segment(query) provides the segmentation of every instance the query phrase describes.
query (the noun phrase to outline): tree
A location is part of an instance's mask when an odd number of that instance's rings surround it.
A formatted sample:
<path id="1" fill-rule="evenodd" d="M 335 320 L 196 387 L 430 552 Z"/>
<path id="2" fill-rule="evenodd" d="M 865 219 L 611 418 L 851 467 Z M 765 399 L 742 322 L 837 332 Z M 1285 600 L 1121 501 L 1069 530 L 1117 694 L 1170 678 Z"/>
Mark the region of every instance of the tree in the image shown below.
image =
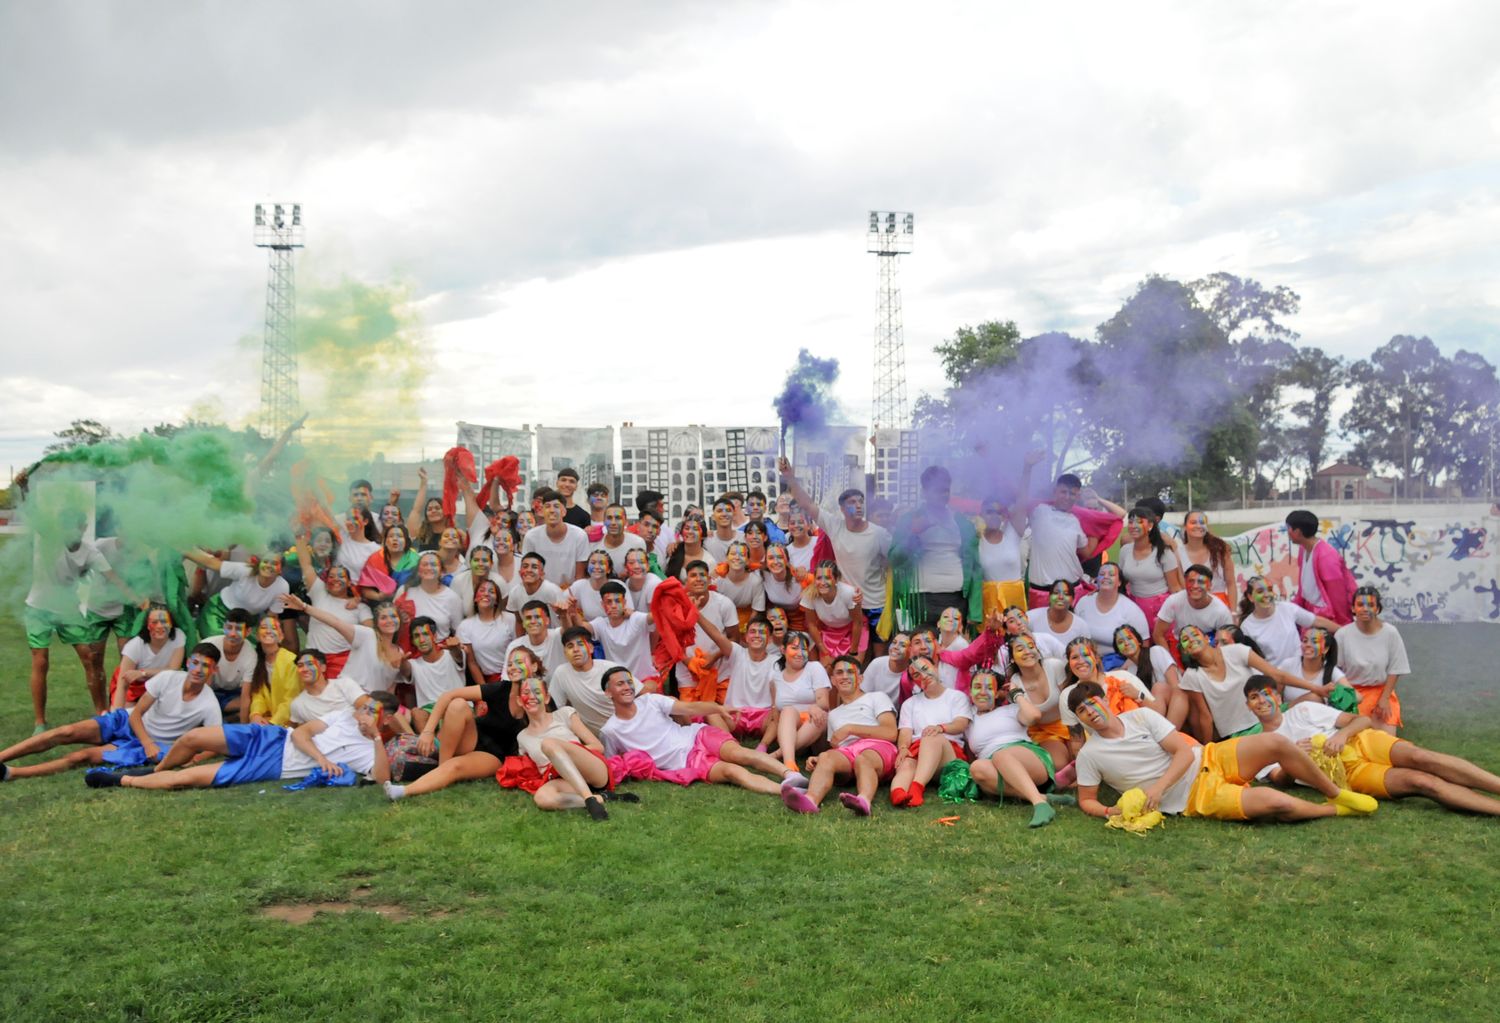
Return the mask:
<path id="1" fill-rule="evenodd" d="M 1290 449 L 1294 451 L 1298 461 L 1306 466 L 1305 480 L 1309 486 L 1313 476 L 1322 466 L 1332 425 L 1332 403 L 1337 390 L 1346 382 L 1346 369 L 1341 359 L 1329 356 L 1320 349 L 1314 347 L 1299 350 L 1293 360 L 1288 375 L 1288 383 L 1310 392 L 1310 397 L 1292 404 L 1289 411 L 1302 420 L 1301 424 L 1290 427 L 1287 432 Z"/>
<path id="2" fill-rule="evenodd" d="M 1353 403 L 1340 424 L 1359 443 L 1372 461 L 1395 467 L 1401 477 L 1401 497 L 1411 496 L 1411 483 L 1433 485 L 1449 461 L 1444 446 L 1448 439 L 1445 405 L 1450 388 L 1450 366 L 1430 338 L 1397 335 L 1366 359 L 1351 364 L 1348 377 L 1354 388 Z"/>
<path id="3" fill-rule="evenodd" d="M 1495 368 L 1481 355 L 1460 349 L 1449 362 L 1443 405 L 1446 415 L 1439 418 L 1438 426 L 1448 458 L 1451 478 L 1466 496 L 1487 495 L 1491 486 L 1496 443 L 1500 441 L 1500 385 Z"/>
<path id="4" fill-rule="evenodd" d="M 952 339 L 940 343 L 933 348 L 941 362 L 950 387 L 960 387 L 978 374 L 1004 367 L 1015 360 L 1021 341 L 1020 333 L 1014 321 L 986 321 L 975 327 L 960 327 Z"/>
<path id="5" fill-rule="evenodd" d="M 48 455 L 119 438 L 113 430 L 95 420 L 89 419 L 74 419 L 68 427 L 55 433 L 58 440 L 48 445 L 44 450 L 44 455 Z"/>

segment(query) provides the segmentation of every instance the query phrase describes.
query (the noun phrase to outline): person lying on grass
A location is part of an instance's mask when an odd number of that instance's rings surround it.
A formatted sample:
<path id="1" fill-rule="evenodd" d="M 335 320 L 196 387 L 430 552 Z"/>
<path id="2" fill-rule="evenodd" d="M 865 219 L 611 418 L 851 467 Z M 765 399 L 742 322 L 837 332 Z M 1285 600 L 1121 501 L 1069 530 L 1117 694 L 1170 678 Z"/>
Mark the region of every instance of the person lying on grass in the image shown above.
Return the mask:
<path id="1" fill-rule="evenodd" d="M 155 770 L 143 769 L 119 773 L 96 767 L 85 774 L 85 783 L 94 788 L 114 787 L 164 790 L 212 788 L 304 778 L 320 769 L 328 779 L 340 777 L 347 771 L 382 782 L 390 777 L 380 725 L 381 716 L 394 712 L 398 704 L 394 695 L 380 691 L 356 708 L 345 708 L 292 729 L 270 724 L 229 725 L 193 729 L 176 742 Z M 225 755 L 225 762 L 182 766 L 204 756 Z"/>
<path id="2" fill-rule="evenodd" d="M 1031 701 L 1024 685 L 1017 682 L 1002 690 L 998 675 L 990 668 L 981 668 L 971 676 L 971 694 L 974 716 L 965 733 L 965 739 L 971 753 L 970 776 L 982 792 L 1001 799 L 1007 793 L 1032 805 L 1033 812 L 1029 827 L 1037 828 L 1051 823 L 1057 813 L 1042 794 L 1052 788 L 1054 771 L 1051 757 L 1047 750 L 1030 739 L 1027 729 L 1041 718 L 1041 711 Z"/>
<path id="3" fill-rule="evenodd" d="M 1139 708 L 1116 714 L 1109 709 L 1104 689 L 1094 682 L 1080 682 L 1069 696 L 1070 707 L 1089 735 L 1076 760 L 1079 807 L 1088 815 L 1105 818 L 1119 814 L 1119 807 L 1102 805 L 1097 796 L 1101 782 L 1121 793 L 1140 787 L 1146 794 L 1145 810 L 1227 820 L 1268 820 L 1290 822 L 1337 815 L 1374 813 L 1379 803 L 1367 795 L 1338 787 L 1323 774 L 1308 754 L 1283 735 L 1261 733 L 1199 746 L 1151 708 Z M 1250 781 L 1267 766 L 1276 767 L 1327 797 L 1327 804 L 1310 803 L 1273 788 L 1252 787 Z"/>
<path id="4" fill-rule="evenodd" d="M 840 793 L 841 804 L 860 816 L 870 816 L 872 799 L 880 782 L 891 777 L 896 759 L 897 716 L 890 698 L 882 692 L 863 692 L 859 661 L 853 656 L 843 655 L 833 659 L 831 676 L 834 704 L 827 714 L 828 752 L 808 758 L 806 767 L 812 779 L 804 790 L 791 775 L 781 786 L 781 799 L 788 808 L 801 813 L 816 813 L 832 787 L 842 779 L 853 779 L 857 791 Z"/>
<path id="5" fill-rule="evenodd" d="M 718 703 L 680 701 L 654 693 L 637 692 L 638 685 L 627 668 L 615 665 L 604 674 L 600 685 L 613 704 L 613 714 L 600 732 L 607 755 L 618 756 L 637 751 L 645 753 L 655 766 L 648 777 L 687 786 L 695 782 L 732 784 L 764 795 L 779 795 L 781 782 L 788 779 L 807 785 L 807 778 L 770 755 L 741 747 L 727 731 L 702 723 L 682 725 L 673 720 L 674 716 L 698 717 L 726 713 Z"/>
<path id="6" fill-rule="evenodd" d="M 1282 710 L 1274 681 L 1263 675 L 1254 675 L 1244 684 L 1245 699 L 1266 733 L 1284 736 L 1304 749 L 1311 749 L 1315 737 L 1320 737 L 1323 751 L 1342 760 L 1350 789 L 1377 798 L 1427 797 L 1451 809 L 1500 816 L 1500 800 L 1472 791 L 1476 788 L 1500 796 L 1500 778 L 1457 756 L 1430 751 L 1375 727 L 1369 716 L 1341 712 L 1320 702 L 1304 701 Z M 1259 775 L 1277 786 L 1291 785 L 1293 779 L 1274 765 Z"/>
<path id="7" fill-rule="evenodd" d="M 922 806 L 925 786 L 950 760 L 967 758 L 960 739 L 974 716 L 969 698 L 962 692 L 945 686 L 940 677 L 936 660 L 931 655 L 924 653 L 912 656 L 907 673 L 919 689 L 903 705 L 900 712 L 897 742 L 898 754 L 890 795 L 892 806 Z"/>
<path id="8" fill-rule="evenodd" d="M 123 768 L 159 761 L 176 740 L 196 727 L 220 725 L 222 718 L 217 699 L 206 687 L 216 671 L 221 652 L 213 644 L 199 643 L 188 657 L 185 670 L 161 671 L 148 680 L 145 693 L 131 710 L 120 708 L 47 731 L 0 751 L 0 781 L 55 774 L 78 766 L 109 764 Z M 86 746 L 55 760 L 26 767 L 11 767 L 5 762 L 64 745 Z"/>
<path id="9" fill-rule="evenodd" d="M 531 794 L 537 807 L 543 810 L 585 809 L 593 820 L 601 821 L 609 818 L 602 799 L 614 797 L 610 773 L 601 744 L 572 706 L 553 708 L 544 680 L 533 677 L 520 683 L 520 701 L 527 717 L 527 725 L 517 735 L 521 756 L 508 758 L 497 779 L 503 787 L 516 787 Z M 627 801 L 639 801 L 632 795 L 620 796 Z"/>

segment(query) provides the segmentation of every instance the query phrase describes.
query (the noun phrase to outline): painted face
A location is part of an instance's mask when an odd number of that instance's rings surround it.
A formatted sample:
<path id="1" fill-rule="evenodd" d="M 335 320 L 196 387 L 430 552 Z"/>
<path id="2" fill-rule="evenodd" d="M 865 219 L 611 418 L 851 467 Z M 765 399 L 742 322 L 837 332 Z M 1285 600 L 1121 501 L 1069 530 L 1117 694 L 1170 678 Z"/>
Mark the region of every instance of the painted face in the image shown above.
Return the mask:
<path id="1" fill-rule="evenodd" d="M 836 588 L 837 583 L 832 570 L 827 567 L 820 567 L 815 570 L 815 580 L 818 591 L 825 597 L 832 594 Z"/>
<path id="2" fill-rule="evenodd" d="M 460 532 L 455 528 L 450 527 L 444 529 L 439 539 L 440 547 L 447 550 L 456 550 L 460 548 L 462 544 L 462 540 Z"/>
<path id="3" fill-rule="evenodd" d="M 314 682 L 317 678 L 320 665 L 317 659 L 307 654 L 302 654 L 295 660 L 295 665 L 299 679 L 305 687 Z"/>
<path id="4" fill-rule="evenodd" d="M 627 575 L 633 578 L 638 578 L 644 576 L 647 570 L 647 556 L 639 550 L 633 550 L 626 554 L 625 565 Z"/>
<path id="5" fill-rule="evenodd" d="M 700 543 L 703 535 L 701 527 L 695 519 L 686 519 L 679 530 L 679 538 L 683 543 L 691 546 Z"/>
<path id="6" fill-rule="evenodd" d="M 1184 585 L 1190 597 L 1202 599 L 1208 595 L 1210 581 L 1198 572 L 1188 572 L 1185 576 Z"/>
<path id="7" fill-rule="evenodd" d="M 509 530 L 503 530 L 492 537 L 492 541 L 496 556 L 501 556 L 513 554 L 515 549 L 515 542 Z"/>
<path id="8" fill-rule="evenodd" d="M 432 627 L 424 624 L 415 626 L 411 630 L 411 640 L 413 645 L 419 652 L 426 654 L 434 648 L 435 638 Z"/>
<path id="9" fill-rule="evenodd" d="M 281 638 L 279 624 L 276 618 L 268 616 L 260 620 L 257 630 L 257 637 L 262 644 L 280 644 Z"/>
<path id="10" fill-rule="evenodd" d="M 539 607 L 528 610 L 523 610 L 521 617 L 523 628 L 528 634 L 539 634 L 545 632 L 549 625 L 549 615 Z"/>
<path id="11" fill-rule="evenodd" d="M 1049 595 L 1049 607 L 1053 610 L 1067 610 L 1071 605 L 1071 597 L 1065 584 L 1056 584 Z"/>
<path id="12" fill-rule="evenodd" d="M 1184 530 L 1188 537 L 1195 540 L 1200 539 L 1208 532 L 1208 522 L 1205 514 L 1201 512 L 1193 512 L 1188 515 L 1184 524 Z"/>
<path id="13" fill-rule="evenodd" d="M 918 682 L 921 688 L 925 689 L 939 682 L 939 674 L 936 667 L 930 659 L 924 656 L 912 661 L 908 669 L 909 674 Z"/>
<path id="14" fill-rule="evenodd" d="M 516 525 L 517 531 L 524 535 L 525 532 L 537 525 L 537 518 L 535 513 L 529 509 L 523 509 L 518 512 Z"/>
<path id="15" fill-rule="evenodd" d="M 788 628 L 788 618 L 784 609 L 777 607 L 771 607 L 766 613 L 767 620 L 771 627 L 774 636 L 780 637 L 785 635 Z"/>
<path id="16" fill-rule="evenodd" d="M 991 672 L 986 671 L 973 674 L 971 681 L 971 699 L 976 709 L 982 712 L 986 712 L 995 708 L 999 701 L 998 682 L 995 675 Z"/>
<path id="17" fill-rule="evenodd" d="M 910 637 L 900 632 L 892 636 L 887 648 L 889 658 L 895 663 L 904 663 L 908 655 L 910 646 Z"/>
<path id="18" fill-rule="evenodd" d="M 381 606 L 376 610 L 375 619 L 378 631 L 387 636 L 394 635 L 399 629 L 401 623 L 398 611 L 392 605 L 386 604 Z"/>
<path id="19" fill-rule="evenodd" d="M 311 549 L 318 558 L 326 558 L 332 553 L 334 545 L 331 534 L 320 531 L 312 537 Z"/>
<path id="20" fill-rule="evenodd" d="M 365 518 L 355 509 L 351 509 L 349 514 L 345 518 L 344 523 L 347 533 L 352 537 L 363 539 L 365 534 L 364 524 Z"/>
<path id="21" fill-rule="evenodd" d="M 1017 663 L 1023 667 L 1030 667 L 1040 662 L 1040 655 L 1038 649 L 1030 636 L 1023 635 L 1015 638 L 1011 643 L 1012 655 Z"/>
<path id="22" fill-rule="evenodd" d="M 1127 526 L 1127 531 L 1129 536 L 1133 539 L 1138 540 L 1149 532 L 1150 528 L 1150 523 L 1139 516 L 1133 515 L 1128 517 Z"/>
<path id="23" fill-rule="evenodd" d="M 528 586 L 534 588 L 540 581 L 544 572 L 543 564 L 532 558 L 524 558 L 520 564 L 518 571 L 521 578 Z"/>
<path id="24" fill-rule="evenodd" d="M 1275 594 L 1264 578 L 1258 576 L 1252 578 L 1249 583 L 1249 593 L 1251 601 L 1259 607 L 1269 607 L 1275 604 Z"/>
<path id="25" fill-rule="evenodd" d="M 745 543 L 736 541 L 730 544 L 726 553 L 726 560 L 730 568 L 737 571 L 745 569 L 748 559 L 747 553 L 748 549 Z"/>
<path id="26" fill-rule="evenodd" d="M 830 677 L 832 684 L 842 696 L 847 696 L 858 690 L 860 683 L 860 675 L 858 669 L 846 661 L 841 661 L 834 666 Z"/>
<path id="27" fill-rule="evenodd" d="M 757 495 L 753 495 L 747 498 L 746 507 L 747 514 L 751 520 L 760 520 L 764 515 L 766 507 L 764 498 Z"/>
<path id="28" fill-rule="evenodd" d="M 747 625 L 745 632 L 745 645 L 751 650 L 760 651 L 767 647 L 770 637 L 770 632 L 767 623 L 757 621 Z"/>
<path id="29" fill-rule="evenodd" d="M 653 546 L 660 532 L 660 524 L 655 518 L 647 516 L 641 518 L 636 525 L 639 533 L 648 549 Z"/>
<path id="30" fill-rule="evenodd" d="M 247 634 L 247 626 L 242 623 L 233 621 L 226 621 L 223 627 L 223 634 L 228 644 L 237 645 L 243 642 Z"/>
<path id="31" fill-rule="evenodd" d="M 626 598 L 624 594 L 610 593 L 604 593 L 601 598 L 603 608 L 607 617 L 611 619 L 621 619 L 626 613 Z"/>
<path id="32" fill-rule="evenodd" d="M 331 595 L 338 597 L 344 596 L 348 593 L 351 583 L 348 571 L 341 566 L 331 566 L 326 573 L 326 587 Z"/>
<path id="33" fill-rule="evenodd" d="M 188 677 L 194 684 L 204 684 L 216 671 L 217 665 L 215 661 L 209 658 L 191 654 L 185 663 L 184 667 Z"/>
<path id="34" fill-rule="evenodd" d="M 598 509 L 603 507 L 607 504 L 609 495 L 606 491 L 597 491 L 591 491 L 588 495 L 588 503 L 592 509 Z"/>
<path id="35" fill-rule="evenodd" d="M 807 652 L 801 637 L 793 634 L 787 637 L 784 650 L 788 667 L 795 669 L 803 667 L 807 664 Z"/>
<path id="36" fill-rule="evenodd" d="M 1130 660 L 1134 660 L 1140 652 L 1141 646 L 1134 633 L 1123 628 L 1116 631 L 1113 640 L 1117 652 L 1122 656 Z"/>
<path id="37" fill-rule="evenodd" d="M 1068 654 L 1068 662 L 1074 676 L 1082 680 L 1092 680 L 1098 673 L 1100 664 L 1097 653 L 1090 644 L 1083 643 L 1069 648 Z"/>
<path id="38" fill-rule="evenodd" d="M 518 650 L 512 653 L 507 662 L 506 667 L 507 678 L 514 683 L 519 682 L 531 675 L 533 667 L 533 658 L 528 651 Z"/>
<path id="39" fill-rule="evenodd" d="M 618 671 L 611 675 L 605 687 L 605 692 L 614 703 L 627 705 L 634 702 L 635 698 L 634 679 L 629 671 Z"/>
<path id="40" fill-rule="evenodd" d="M 597 551 L 589 556 L 587 563 L 587 575 L 592 579 L 607 580 L 612 573 L 612 560 L 607 553 Z"/>
<path id="41" fill-rule="evenodd" d="M 931 632 L 924 630 L 912 635 L 909 645 L 910 656 L 914 658 L 919 656 L 930 658 L 935 655 L 935 639 Z"/>
<path id="42" fill-rule="evenodd" d="M 524 680 L 519 689 L 518 700 L 527 712 L 540 710 L 546 706 L 547 695 L 544 683 L 540 678 L 531 677 Z"/>
<path id="43" fill-rule="evenodd" d="M 959 630 L 960 624 L 960 612 L 955 608 L 949 607 L 942 612 L 938 620 L 938 628 L 945 633 L 953 633 Z"/>
<path id="44" fill-rule="evenodd" d="M 499 594 L 498 587 L 490 580 L 485 579 L 476 589 L 474 597 L 476 607 L 482 609 L 491 609 L 499 606 Z"/>
<path id="45" fill-rule="evenodd" d="M 787 561 L 785 551 L 778 545 L 773 545 L 767 549 L 765 560 L 766 566 L 773 574 L 779 575 L 787 569 Z"/>
<path id="46" fill-rule="evenodd" d="M 583 670 L 587 669 L 592 659 L 592 644 L 584 638 L 574 638 L 564 645 L 564 652 L 572 666 L 576 669 Z"/>
<path id="47" fill-rule="evenodd" d="M 1007 635 L 1018 635 L 1029 631 L 1029 623 L 1023 611 L 1018 608 L 1010 608 L 1004 614 L 1004 619 Z"/>
<path id="48" fill-rule="evenodd" d="M 401 512 L 399 506 L 393 505 L 386 505 L 381 508 L 380 517 L 381 524 L 383 529 L 388 529 L 393 526 L 399 524 L 401 520 Z"/>
<path id="49" fill-rule="evenodd" d="M 472 577 L 481 579 L 488 576 L 493 566 L 492 556 L 488 548 L 480 547 L 470 554 L 469 563 L 470 572 Z"/>
<path id="50" fill-rule="evenodd" d="M 1119 567 L 1112 562 L 1101 565 L 1096 578 L 1097 587 L 1100 592 L 1118 592 L 1120 584 Z"/>
<path id="51" fill-rule="evenodd" d="M 1093 730 L 1098 731 L 1107 725 L 1110 714 L 1106 703 L 1101 697 L 1090 697 L 1079 705 L 1075 713 L 1080 722 Z"/>
<path id="52" fill-rule="evenodd" d="M 419 559 L 417 572 L 418 578 L 424 581 L 434 581 L 438 579 L 440 574 L 440 562 L 438 557 L 435 553 L 429 552 L 423 554 Z"/>
<path id="53" fill-rule="evenodd" d="M 1179 647 L 1182 651 L 1195 656 L 1208 646 L 1207 636 L 1197 626 L 1187 626 L 1178 632 Z"/>
<path id="54" fill-rule="evenodd" d="M 146 624 L 149 636 L 154 639 L 164 639 L 168 637 L 173 627 L 170 613 L 164 610 L 154 609 L 148 613 Z"/>
<path id="55" fill-rule="evenodd" d="M 863 519 L 865 506 L 864 499 L 861 495 L 853 495 L 843 501 L 841 507 L 846 517 L 855 520 Z"/>
<path id="56" fill-rule="evenodd" d="M 563 522 L 566 510 L 561 500 L 553 500 L 544 503 L 542 511 L 546 525 L 553 526 Z"/>
<path id="57" fill-rule="evenodd" d="M 1246 698 L 1247 704 L 1253 713 L 1260 718 L 1270 718 L 1279 707 L 1279 700 L 1274 690 L 1265 686 L 1249 693 Z"/>
<path id="58" fill-rule="evenodd" d="M 712 512 L 713 519 L 716 525 L 721 528 L 727 528 L 731 526 L 733 517 L 733 506 L 727 502 L 722 502 L 714 505 Z"/>
<path id="59" fill-rule="evenodd" d="M 687 573 L 686 582 L 688 591 L 694 595 L 700 595 L 707 592 L 709 580 L 707 572 L 702 568 L 694 568 Z"/>
<path id="60" fill-rule="evenodd" d="M 1359 594 L 1354 597 L 1353 608 L 1356 618 L 1363 620 L 1371 620 L 1378 615 L 1378 602 L 1375 596 L 1368 594 Z"/>
<path id="61" fill-rule="evenodd" d="M 626 527 L 626 514 L 623 508 L 613 505 L 604 512 L 603 520 L 606 533 L 612 537 L 617 538 L 623 535 Z"/>
<path id="62" fill-rule="evenodd" d="M 793 509 L 790 513 L 789 526 L 789 530 L 795 539 L 802 539 L 807 533 L 807 525 L 805 516 L 800 509 Z"/>
<path id="63" fill-rule="evenodd" d="M 1300 644 L 1302 655 L 1310 660 L 1314 659 L 1321 663 L 1327 652 L 1327 634 L 1322 628 L 1311 628 L 1303 636 Z"/>
<path id="64" fill-rule="evenodd" d="M 399 528 L 388 528 L 385 534 L 384 548 L 390 556 L 398 556 L 405 552 L 407 545 L 404 533 Z"/>
<path id="65" fill-rule="evenodd" d="M 257 566 L 257 574 L 262 581 L 273 579 L 280 574 L 282 567 L 282 560 L 280 556 L 272 555 L 259 559 Z"/>

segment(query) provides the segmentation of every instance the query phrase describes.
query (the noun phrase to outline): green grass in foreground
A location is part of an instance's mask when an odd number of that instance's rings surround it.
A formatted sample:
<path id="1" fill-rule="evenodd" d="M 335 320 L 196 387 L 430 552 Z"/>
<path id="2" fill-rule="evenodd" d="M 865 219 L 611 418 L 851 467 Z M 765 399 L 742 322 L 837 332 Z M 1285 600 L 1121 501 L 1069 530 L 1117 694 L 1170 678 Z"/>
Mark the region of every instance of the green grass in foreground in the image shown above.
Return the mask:
<path id="1" fill-rule="evenodd" d="M 773 800 L 727 789 L 637 785 L 643 804 L 618 807 L 609 823 L 535 811 L 527 798 L 482 782 L 393 806 L 375 789 L 286 793 L 273 786 L 180 795 L 88 791 L 79 773 L 0 786 L 0 896 L 6 909 L 0 1020 L 501 1019 L 1051 1019 L 1056 1020 L 1493 1019 L 1500 936 L 1500 822 L 1458 817 L 1421 802 L 1385 805 L 1372 819 L 1258 827 L 1178 820 L 1142 840 L 1065 810 L 1051 827 L 1032 833 L 1020 806 L 932 806 L 855 821 L 834 805 L 817 819 L 796 818 Z M 1411 738 L 1496 765 L 1493 655 L 1500 634 L 1488 626 L 1404 628 L 1419 674 L 1407 692 Z M 29 735 L 25 646 L 15 619 L 0 615 L 0 739 Z M 329 901 L 404 908 L 405 921 L 359 909 L 297 925 L 262 916 L 265 906 Z M 53 721 L 87 713 L 81 676 L 69 650 L 54 649 Z M 951 829 L 934 820 L 955 811 L 963 818 Z"/>

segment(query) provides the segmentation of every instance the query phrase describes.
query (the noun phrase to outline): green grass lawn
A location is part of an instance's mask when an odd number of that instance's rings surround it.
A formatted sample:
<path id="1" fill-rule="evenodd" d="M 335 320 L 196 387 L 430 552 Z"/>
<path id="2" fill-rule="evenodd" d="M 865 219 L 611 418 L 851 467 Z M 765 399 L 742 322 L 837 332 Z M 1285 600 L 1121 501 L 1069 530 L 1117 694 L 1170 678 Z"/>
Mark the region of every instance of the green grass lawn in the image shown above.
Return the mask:
<path id="1" fill-rule="evenodd" d="M 1058 1020 L 1494 1019 L 1500 944 L 1500 822 L 1461 817 L 1420 802 L 1385 805 L 1374 817 L 1289 826 L 1240 826 L 1184 819 L 1139 839 L 1064 809 L 1053 827 L 1031 832 L 1019 805 L 931 806 L 855 820 L 835 805 L 813 820 L 793 816 L 776 801 L 735 790 L 638 784 L 642 805 L 617 807 L 608 823 L 536 811 L 526 797 L 483 782 L 391 806 L 377 788 L 287 793 L 273 785 L 184 795 L 87 790 L 76 773 L 0 786 L 0 893 L 5 913 L 0 1019 L 11 1020 L 789 1020 L 1047 1019 Z M 1500 631 L 1484 625 L 1404 628 L 1419 673 L 1407 691 L 1410 738 L 1497 765 L 1500 728 L 1494 709 Z M 16 619 L 0 614 L 0 738 L 9 743 L 30 733 L 25 645 Z M 55 648 L 51 719 L 56 723 L 88 713 L 82 678 L 70 651 Z M 345 902 L 301 925 L 266 916 L 267 908 Z"/>

